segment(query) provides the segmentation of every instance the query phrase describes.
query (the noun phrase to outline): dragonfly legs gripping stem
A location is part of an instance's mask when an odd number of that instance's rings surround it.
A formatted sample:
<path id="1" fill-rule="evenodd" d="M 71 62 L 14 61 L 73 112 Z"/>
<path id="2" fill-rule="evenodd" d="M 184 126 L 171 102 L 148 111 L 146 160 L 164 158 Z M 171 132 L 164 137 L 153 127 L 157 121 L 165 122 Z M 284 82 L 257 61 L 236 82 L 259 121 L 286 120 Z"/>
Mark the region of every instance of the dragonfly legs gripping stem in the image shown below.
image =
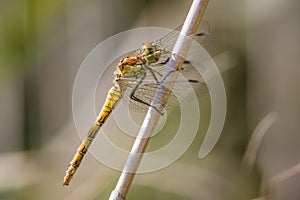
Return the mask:
<path id="1" fill-rule="evenodd" d="M 141 79 L 132 91 L 131 90 L 130 97 L 131 99 L 138 102 L 146 105 L 155 109 L 159 114 L 163 115 L 164 113 L 162 112 L 156 107 L 146 102 L 135 96 L 134 95 L 137 90 L 142 83 L 146 76 L 146 72 L 141 78 Z M 153 76 L 155 75 L 153 74 L 152 74 Z"/>

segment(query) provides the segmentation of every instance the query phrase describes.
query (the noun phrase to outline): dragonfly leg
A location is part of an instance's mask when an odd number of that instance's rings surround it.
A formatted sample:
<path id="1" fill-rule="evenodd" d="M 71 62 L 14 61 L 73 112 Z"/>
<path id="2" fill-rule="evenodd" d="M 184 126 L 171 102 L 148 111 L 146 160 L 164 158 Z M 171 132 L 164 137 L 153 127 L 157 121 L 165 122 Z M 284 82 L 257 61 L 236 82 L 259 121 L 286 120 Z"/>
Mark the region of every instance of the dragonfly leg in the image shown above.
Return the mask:
<path id="1" fill-rule="evenodd" d="M 170 74 L 175 72 L 179 70 L 177 68 L 176 70 L 174 69 L 172 70 L 171 70 L 165 75 L 167 76 L 164 76 L 162 80 L 161 79 L 160 83 L 163 83 L 165 80 Z"/>
<path id="2" fill-rule="evenodd" d="M 170 70 L 168 73 L 160 82 L 161 83 L 172 73 L 176 71 L 183 71 L 184 70 L 184 66 L 182 66 L 179 70 L 178 68 L 175 70 Z M 190 61 L 189 60 L 185 60 L 184 59 L 183 64 L 190 64 Z M 168 62 L 170 58 L 169 58 L 165 61 Z"/>
<path id="3" fill-rule="evenodd" d="M 151 74 L 156 82 L 157 83 L 159 83 L 159 81 L 156 75 L 155 74 L 155 73 L 159 75 L 160 76 L 162 76 L 160 73 L 153 69 L 145 65 L 145 68 L 148 69 Z M 143 81 L 144 79 L 146 74 L 144 74 L 142 78 Z M 141 82 L 140 80 L 140 82 L 139 85 Z"/>
<path id="4" fill-rule="evenodd" d="M 153 108 L 159 113 L 162 115 L 163 115 L 163 112 L 159 111 L 159 109 L 154 106 L 150 104 L 135 96 L 134 95 L 137 90 L 143 81 L 146 76 L 146 72 L 141 79 L 132 91 L 131 90 L 130 97 L 131 99 L 138 102 Z"/>
<path id="5" fill-rule="evenodd" d="M 164 113 L 160 111 L 159 110 L 158 108 L 146 102 L 145 102 L 142 100 L 136 97 L 135 97 L 133 93 L 131 93 L 130 96 L 131 99 L 138 102 L 146 105 L 155 109 L 159 114 L 164 115 Z"/>
<path id="6" fill-rule="evenodd" d="M 172 70 L 165 76 L 166 77 L 162 79 L 164 80 L 159 81 L 156 75 L 154 74 L 159 74 L 157 75 L 162 76 L 161 74 L 152 68 L 145 66 L 150 72 L 157 84 L 158 83 L 162 83 L 166 78 L 167 77 L 173 72 L 177 70 Z M 165 65 L 170 59 L 170 58 L 169 56 L 166 60 L 156 64 L 157 65 Z M 184 64 L 189 64 L 190 62 L 186 60 L 184 60 Z"/>
<path id="7" fill-rule="evenodd" d="M 162 65 L 168 64 L 167 63 L 170 59 L 170 57 L 169 57 L 164 61 L 157 64 Z M 186 60 L 184 60 L 184 64 L 190 64 L 190 61 Z"/>
<path id="8" fill-rule="evenodd" d="M 159 63 L 157 64 L 164 65 L 170 60 L 170 58 L 169 56 L 166 60 Z"/>

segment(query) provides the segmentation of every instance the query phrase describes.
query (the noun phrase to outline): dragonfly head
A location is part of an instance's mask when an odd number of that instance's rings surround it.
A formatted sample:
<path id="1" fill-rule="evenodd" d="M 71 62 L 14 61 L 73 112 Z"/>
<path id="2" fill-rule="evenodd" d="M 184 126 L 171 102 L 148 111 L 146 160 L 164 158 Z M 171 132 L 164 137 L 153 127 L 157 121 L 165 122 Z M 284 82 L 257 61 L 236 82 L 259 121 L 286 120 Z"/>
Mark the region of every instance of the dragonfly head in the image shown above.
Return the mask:
<path id="1" fill-rule="evenodd" d="M 156 44 L 151 42 L 147 42 L 145 43 L 144 43 L 142 47 L 141 52 L 140 52 L 142 57 L 146 62 L 150 63 L 154 63 L 158 62 L 161 53 L 159 49 L 158 51 L 157 45 L 154 45 Z"/>

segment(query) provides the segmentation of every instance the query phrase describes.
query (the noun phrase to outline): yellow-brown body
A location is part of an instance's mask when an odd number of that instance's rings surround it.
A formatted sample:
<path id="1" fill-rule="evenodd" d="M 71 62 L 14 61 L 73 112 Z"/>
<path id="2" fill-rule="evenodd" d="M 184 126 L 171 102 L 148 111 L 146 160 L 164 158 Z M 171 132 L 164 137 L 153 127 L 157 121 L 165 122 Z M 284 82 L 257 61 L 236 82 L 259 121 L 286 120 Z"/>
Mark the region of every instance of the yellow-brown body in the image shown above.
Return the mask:
<path id="1" fill-rule="evenodd" d="M 126 84 L 119 84 L 119 82 L 125 80 L 129 83 L 138 79 L 144 72 L 142 64 L 142 60 L 138 57 L 128 57 L 123 59 L 119 62 L 116 70 L 114 74 L 114 85 L 110 89 L 107 95 L 106 100 L 97 118 L 93 125 L 89 130 L 86 136 L 83 140 L 69 165 L 64 178 L 63 185 L 69 185 L 70 182 L 81 163 L 85 154 L 87 153 L 89 147 L 96 136 L 98 131 L 108 118 L 110 114 L 124 94 L 124 92 L 127 88 Z M 131 81 L 125 78 L 131 78 Z"/>

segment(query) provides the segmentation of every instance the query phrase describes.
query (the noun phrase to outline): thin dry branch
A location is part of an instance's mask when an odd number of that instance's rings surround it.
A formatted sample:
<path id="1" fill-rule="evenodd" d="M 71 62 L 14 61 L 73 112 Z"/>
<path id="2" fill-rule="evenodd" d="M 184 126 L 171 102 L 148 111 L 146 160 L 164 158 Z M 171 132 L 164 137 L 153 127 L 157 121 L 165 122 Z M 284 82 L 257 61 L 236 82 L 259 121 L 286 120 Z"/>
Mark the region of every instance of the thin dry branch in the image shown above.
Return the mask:
<path id="1" fill-rule="evenodd" d="M 138 134 L 121 175 L 115 188 L 112 192 L 110 196 L 109 200 L 123 200 L 125 199 L 131 184 L 146 148 L 151 136 L 158 121 L 161 116 L 156 110 L 150 107 L 143 122 L 142 127 Z M 183 26 L 180 35 L 184 37 L 194 34 L 198 27 L 208 3 L 208 0 L 194 0 L 192 4 Z M 183 63 L 183 59 L 187 53 L 190 46 L 191 41 L 180 39 L 177 40 L 171 55 L 181 55 L 179 56 L 172 56 L 168 63 L 169 69 L 180 69 Z M 174 82 L 179 74 L 177 73 L 171 73 L 173 74 L 166 77 L 166 82 Z M 157 94 L 164 94 L 165 99 L 168 99 L 169 94 L 165 91 L 158 91 Z M 160 95 L 155 95 L 154 102 L 157 102 L 157 98 L 161 99 Z M 165 106 L 160 104 L 158 108 L 162 108 Z M 168 70 L 164 75 L 169 74 Z M 167 88 L 172 88 L 169 84 Z"/>

